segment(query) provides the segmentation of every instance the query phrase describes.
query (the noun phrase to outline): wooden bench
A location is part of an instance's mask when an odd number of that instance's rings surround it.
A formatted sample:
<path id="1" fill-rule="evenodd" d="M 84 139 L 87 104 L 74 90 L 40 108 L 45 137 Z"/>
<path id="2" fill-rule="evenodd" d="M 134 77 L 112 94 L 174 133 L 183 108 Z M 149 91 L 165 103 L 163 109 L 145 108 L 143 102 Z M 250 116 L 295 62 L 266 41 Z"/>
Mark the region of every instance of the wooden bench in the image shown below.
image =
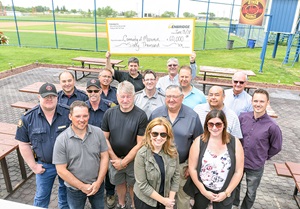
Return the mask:
<path id="1" fill-rule="evenodd" d="M 97 73 L 97 75 L 100 71 L 100 69 L 87 68 L 73 67 L 68 67 L 67 70 L 69 70 L 74 71 L 75 75 L 75 80 L 77 81 L 91 74 L 92 73 Z M 79 78 L 78 79 L 77 72 L 77 71 L 82 72 L 82 76 Z M 85 74 L 86 73 L 88 74 Z"/>
<path id="2" fill-rule="evenodd" d="M 30 110 L 31 109 L 37 105 L 39 104 L 28 102 L 19 101 L 17 102 L 16 102 L 12 104 L 11 103 L 11 107 L 24 109 L 26 111 Z"/>
<path id="3" fill-rule="evenodd" d="M 300 191 L 300 163 L 288 162 L 285 163 L 286 166 L 289 170 L 295 183 L 295 188 L 294 193 L 293 195 L 296 202 L 299 208 L 300 208 L 300 197 L 296 194 L 298 194 L 298 191 Z"/>
<path id="4" fill-rule="evenodd" d="M 11 135 L 11 128 L 16 129 L 17 126 L 14 124 L 1 123 L 1 124 L 4 128 L 7 127 L 8 129 L 7 133 L 1 133 L 6 131 L 5 130 L 5 129 L 0 133 L 0 161 L 7 192 L 9 193 L 3 198 L 6 198 L 12 194 L 18 188 L 23 184 L 24 184 L 29 177 L 34 173 L 32 172 L 27 176 L 25 165 L 23 158 L 21 155 L 18 144 L 17 140 L 15 140 L 15 135 Z M 19 182 L 13 188 L 10 177 L 8 166 L 6 161 L 6 157 L 15 150 L 16 150 L 17 153 L 20 170 L 22 180 Z"/>
<path id="5" fill-rule="evenodd" d="M 220 82 L 205 80 L 197 80 L 196 82 L 203 85 L 203 93 L 205 93 L 205 89 L 206 85 L 214 85 L 219 86 L 232 87 L 232 83 Z M 252 89 L 257 89 L 257 86 L 252 85 L 248 84 L 245 88 L 245 89 L 249 94 L 249 90 Z"/>
<path id="6" fill-rule="evenodd" d="M 85 64 L 87 64 L 90 70 L 91 66 L 90 68 L 91 65 L 103 66 L 107 65 L 105 63 L 91 62 L 85 62 Z M 122 65 L 118 64 L 113 66 L 118 70 L 120 70 L 120 68 L 124 69 L 126 66 L 127 65 Z"/>
<path id="7" fill-rule="evenodd" d="M 295 85 L 300 86 L 300 82 L 294 82 Z"/>

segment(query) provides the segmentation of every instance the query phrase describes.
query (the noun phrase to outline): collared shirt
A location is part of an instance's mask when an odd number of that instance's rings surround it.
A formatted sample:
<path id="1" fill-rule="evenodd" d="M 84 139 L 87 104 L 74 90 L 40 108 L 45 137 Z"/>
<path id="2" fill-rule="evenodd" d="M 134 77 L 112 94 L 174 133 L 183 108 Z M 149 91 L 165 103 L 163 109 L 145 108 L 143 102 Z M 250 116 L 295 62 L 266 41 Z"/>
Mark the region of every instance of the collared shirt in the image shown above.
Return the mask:
<path id="1" fill-rule="evenodd" d="M 31 143 L 32 147 L 36 154 L 38 159 L 46 163 L 52 163 L 52 157 L 54 144 L 56 139 L 58 135 L 68 127 L 70 123 L 69 116 L 69 108 L 65 105 L 57 104 L 56 110 L 53 117 L 52 124 L 50 125 L 47 120 L 39 104 L 35 107 L 23 115 L 19 123 L 16 134 L 16 139 L 23 142 L 27 143 Z"/>
<path id="2" fill-rule="evenodd" d="M 148 118 L 149 118 L 152 112 L 157 108 L 165 104 L 165 97 L 162 93 L 157 90 L 156 91 L 154 95 L 150 98 L 146 95 L 145 89 L 135 93 L 135 105 L 144 110 Z"/>
<path id="3" fill-rule="evenodd" d="M 255 119 L 252 111 L 247 113 L 242 113 L 239 117 L 240 122 L 243 135 L 243 137 L 241 140 L 244 150 L 245 160 L 245 168 L 252 169 L 256 170 L 263 167 L 265 163 L 265 161 L 269 159 L 278 153 L 279 153 L 282 147 L 282 132 L 277 124 L 269 115 L 265 114 L 259 118 Z"/>
<path id="4" fill-rule="evenodd" d="M 224 105 L 222 109 L 226 116 L 227 122 L 227 132 L 238 138 L 243 138 L 238 117 L 233 110 L 232 110 L 228 108 Z M 194 109 L 194 111 L 198 114 L 200 119 L 203 126 L 204 128 L 205 118 L 206 120 L 206 115 L 211 111 L 209 103 L 204 103 L 206 104 L 201 104 L 196 106 Z"/>
<path id="5" fill-rule="evenodd" d="M 108 148 L 105 137 L 101 129 L 92 125 L 88 125 L 87 129 L 87 133 L 83 139 L 79 138 L 72 129 L 71 126 L 58 136 L 54 146 L 53 157 L 53 164 L 67 164 L 67 169 L 78 179 L 83 182 L 87 184 L 91 184 L 97 180 L 99 173 L 101 159 L 100 154 L 108 150 Z M 65 184 L 69 187 L 73 187 L 71 186 L 65 180 Z"/>
<path id="6" fill-rule="evenodd" d="M 101 99 L 97 109 L 95 110 L 93 109 L 89 100 L 85 102 L 88 106 L 89 110 L 89 121 L 88 123 L 97 127 L 101 128 L 102 122 L 103 117 L 106 110 L 110 108 L 112 102 L 108 100 L 102 99 Z"/>
<path id="7" fill-rule="evenodd" d="M 84 91 L 80 90 L 75 87 L 74 86 L 74 91 L 72 95 L 70 97 L 65 94 L 63 90 L 62 90 L 58 92 L 58 103 L 63 104 L 70 106 L 74 101 L 78 100 L 80 101 L 84 101 L 84 102 L 88 100 L 88 96 L 87 95 Z"/>
<path id="8" fill-rule="evenodd" d="M 118 105 L 117 97 L 116 95 L 117 89 L 115 87 L 111 86 L 109 86 L 108 92 L 106 96 L 105 94 L 102 90 L 101 98 L 112 101 L 114 103 Z"/>
<path id="9" fill-rule="evenodd" d="M 225 106 L 233 110 L 238 116 L 243 112 L 248 112 L 253 111 L 252 102 L 252 97 L 245 91 L 243 91 L 239 94 L 234 96 L 233 89 L 228 89 L 226 90 L 225 91 L 225 98 L 224 102 Z"/>
<path id="10" fill-rule="evenodd" d="M 202 91 L 201 91 L 194 86 L 192 84 L 192 89 L 190 93 L 184 97 L 183 104 L 193 109 L 196 105 L 206 103 L 207 101 L 205 96 Z"/>
<path id="11" fill-rule="evenodd" d="M 139 73 L 138 72 L 138 76 L 134 78 L 128 73 L 130 72 L 122 72 L 118 70 L 115 70 L 114 77 L 117 81 L 121 82 L 126 80 L 133 84 L 135 89 L 135 92 L 142 90 L 145 87 L 142 80 L 143 78 L 143 76 Z"/>
<path id="12" fill-rule="evenodd" d="M 170 120 L 167 107 L 164 105 L 154 110 L 150 117 L 149 121 L 150 121 L 155 118 L 160 117 L 164 117 L 170 121 L 172 125 L 175 141 L 179 155 L 180 163 L 184 163 L 188 158 L 190 147 L 194 139 L 203 133 L 203 129 L 199 118 L 197 114 L 190 108 L 184 105 L 182 105 L 177 117 L 174 121 L 173 124 Z"/>
<path id="13" fill-rule="evenodd" d="M 169 85 L 179 85 L 179 78 L 178 73 L 172 80 L 169 75 L 164 76 L 159 78 L 159 79 L 156 86 L 157 89 L 164 94 L 166 89 Z M 196 76 L 197 67 L 196 63 L 191 63 L 190 66 L 192 70 L 192 78 L 194 79 Z"/>

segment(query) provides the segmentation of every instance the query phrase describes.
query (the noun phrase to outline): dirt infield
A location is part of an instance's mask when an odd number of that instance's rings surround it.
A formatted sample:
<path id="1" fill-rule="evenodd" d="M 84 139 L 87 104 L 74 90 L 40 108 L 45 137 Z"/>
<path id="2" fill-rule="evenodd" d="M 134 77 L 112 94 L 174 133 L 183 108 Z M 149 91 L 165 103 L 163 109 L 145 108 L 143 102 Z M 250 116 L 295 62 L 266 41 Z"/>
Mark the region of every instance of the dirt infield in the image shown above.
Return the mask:
<path id="1" fill-rule="evenodd" d="M 82 32 L 62 31 L 57 31 L 57 34 L 68 35 L 72 36 L 89 37 L 95 37 L 95 33 L 93 32 Z M 53 22 L 18 22 L 18 27 L 27 26 L 38 26 L 49 25 L 53 25 Z M 19 32 L 23 32 L 40 33 L 54 34 L 54 31 L 42 30 L 24 30 L 20 29 Z M 84 29 L 82 30 L 89 29 L 92 27 L 77 25 L 79 26 L 70 26 L 75 24 L 73 23 L 61 23 L 61 22 L 58 24 L 69 25 L 70 25 L 69 28 L 80 29 Z M 14 28 L 15 26 L 15 22 L 1 22 L 1 28 L 10 28 L 10 27 Z M 107 34 L 104 32 L 98 32 L 97 35 L 98 38 L 107 38 Z M 0 29 L 3 30 L 5 32 L 15 32 L 15 29 Z"/>

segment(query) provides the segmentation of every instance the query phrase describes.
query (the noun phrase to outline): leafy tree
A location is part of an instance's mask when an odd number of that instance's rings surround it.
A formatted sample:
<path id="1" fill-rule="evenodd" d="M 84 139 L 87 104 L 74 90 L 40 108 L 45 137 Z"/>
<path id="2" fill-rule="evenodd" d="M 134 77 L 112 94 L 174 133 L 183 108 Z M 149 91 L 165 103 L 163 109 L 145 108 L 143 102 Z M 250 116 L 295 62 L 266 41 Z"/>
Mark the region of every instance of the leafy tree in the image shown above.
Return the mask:
<path id="1" fill-rule="evenodd" d="M 77 13 L 77 10 L 75 9 L 71 9 L 71 13 Z"/>
<path id="2" fill-rule="evenodd" d="M 136 16 L 137 14 L 135 11 L 132 10 L 124 12 L 124 16 L 127 18 L 130 18 Z"/>
<path id="3" fill-rule="evenodd" d="M 185 12 L 183 14 L 184 17 L 195 17 L 195 15 L 193 13 Z"/>
<path id="4" fill-rule="evenodd" d="M 174 13 L 176 12 L 166 11 L 160 16 L 163 17 L 175 17 L 176 14 Z"/>
<path id="5" fill-rule="evenodd" d="M 58 6 L 57 6 L 55 10 L 55 12 L 59 12 L 60 10 Z"/>
<path id="6" fill-rule="evenodd" d="M 118 12 L 114 10 L 109 6 L 106 7 L 98 8 L 96 14 L 100 17 L 116 17 L 118 13 L 116 13 Z"/>

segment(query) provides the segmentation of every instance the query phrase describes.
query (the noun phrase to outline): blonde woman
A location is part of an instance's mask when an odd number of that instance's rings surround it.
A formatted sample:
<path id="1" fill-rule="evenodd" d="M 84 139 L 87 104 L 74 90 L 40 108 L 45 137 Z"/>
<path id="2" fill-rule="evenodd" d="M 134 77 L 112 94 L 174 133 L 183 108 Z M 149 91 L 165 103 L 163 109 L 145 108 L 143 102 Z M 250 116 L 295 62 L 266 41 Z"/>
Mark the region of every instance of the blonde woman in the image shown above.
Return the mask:
<path id="1" fill-rule="evenodd" d="M 214 109 L 207 114 L 204 126 L 204 134 L 197 138 L 195 140 L 191 147 L 189 157 L 189 170 L 192 181 L 194 182 L 195 188 L 193 196 L 195 200 L 195 203 L 192 209 L 206 209 L 209 204 L 212 203 L 214 209 L 231 209 L 234 197 L 234 192 L 236 187 L 239 183 L 243 175 L 244 159 L 244 155 L 242 146 L 239 140 L 226 132 L 227 126 L 227 122 L 226 117 L 223 111 Z M 190 185 L 185 185 L 184 189 L 188 194 L 192 186 Z"/>
<path id="2" fill-rule="evenodd" d="M 134 163 L 134 172 L 136 181 L 134 185 L 134 199 L 135 207 L 139 209 L 172 209 L 175 204 L 175 195 L 179 188 L 179 180 L 180 176 L 179 169 L 179 157 L 174 142 L 174 138 L 171 124 L 164 117 L 159 117 L 152 120 L 148 125 L 145 132 L 143 145 L 136 155 Z"/>

